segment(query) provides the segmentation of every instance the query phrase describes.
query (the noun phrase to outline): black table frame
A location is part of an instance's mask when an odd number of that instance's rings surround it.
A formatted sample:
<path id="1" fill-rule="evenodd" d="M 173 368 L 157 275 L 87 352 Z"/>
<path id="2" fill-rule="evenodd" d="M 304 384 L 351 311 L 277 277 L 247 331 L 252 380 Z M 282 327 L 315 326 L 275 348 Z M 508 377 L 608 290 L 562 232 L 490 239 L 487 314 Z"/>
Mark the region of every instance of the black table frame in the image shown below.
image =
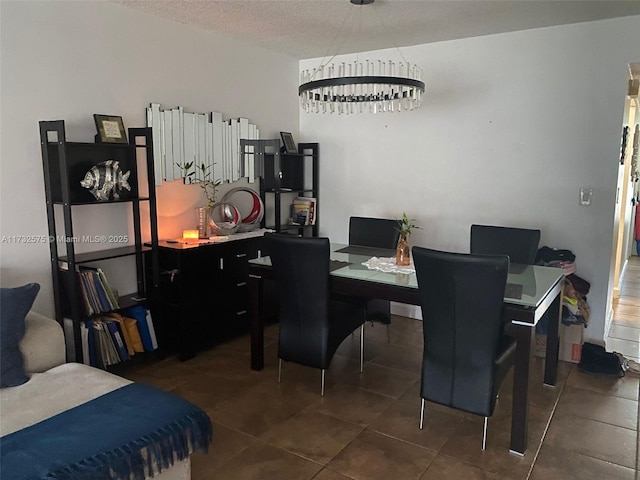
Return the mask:
<path id="1" fill-rule="evenodd" d="M 518 305 L 505 302 L 504 315 L 511 323 L 510 333 L 517 340 L 513 387 L 513 403 L 510 452 L 520 456 L 525 455 L 528 439 L 529 383 L 536 323 L 547 310 L 556 321 L 549 321 L 548 325 L 544 380 L 546 386 L 554 387 L 557 379 L 559 344 L 559 327 L 563 282 L 561 278 L 549 291 L 536 308 Z M 273 278 L 271 266 L 249 263 L 249 285 L 251 300 L 251 368 L 260 371 L 264 366 L 264 325 L 263 280 Z M 412 305 L 420 305 L 419 290 L 415 288 L 335 276 L 331 276 L 331 293 L 381 299 Z"/>

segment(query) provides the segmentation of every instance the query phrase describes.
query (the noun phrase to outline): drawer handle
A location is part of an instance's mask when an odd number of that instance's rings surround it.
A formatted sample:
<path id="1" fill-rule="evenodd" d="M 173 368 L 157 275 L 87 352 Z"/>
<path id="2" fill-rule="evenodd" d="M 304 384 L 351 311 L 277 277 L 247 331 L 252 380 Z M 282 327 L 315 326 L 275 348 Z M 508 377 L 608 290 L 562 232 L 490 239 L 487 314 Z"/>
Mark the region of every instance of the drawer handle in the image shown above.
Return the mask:
<path id="1" fill-rule="evenodd" d="M 177 269 L 173 269 L 171 270 L 167 270 L 160 272 L 160 275 L 165 275 L 170 276 L 170 282 L 173 283 L 177 274 L 178 274 L 181 272 Z"/>
<path id="2" fill-rule="evenodd" d="M 247 285 L 247 282 L 241 282 L 236 285 L 239 287 L 241 287 Z"/>
<path id="3" fill-rule="evenodd" d="M 247 256 L 247 254 L 245 253 L 240 253 L 242 254 L 237 254 L 236 257 L 238 258 L 242 258 Z"/>
<path id="4" fill-rule="evenodd" d="M 235 314 L 238 316 L 243 315 L 247 313 L 247 310 L 241 310 L 243 311 L 239 311 Z"/>

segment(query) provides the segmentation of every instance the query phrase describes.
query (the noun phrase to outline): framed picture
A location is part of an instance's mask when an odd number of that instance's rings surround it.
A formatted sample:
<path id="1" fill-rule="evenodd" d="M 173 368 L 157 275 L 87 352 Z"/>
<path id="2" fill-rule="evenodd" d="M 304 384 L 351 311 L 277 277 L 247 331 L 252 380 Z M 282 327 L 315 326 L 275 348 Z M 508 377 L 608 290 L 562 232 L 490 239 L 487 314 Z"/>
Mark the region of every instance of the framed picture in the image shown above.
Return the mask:
<path id="1" fill-rule="evenodd" d="M 285 148 L 285 152 L 288 153 L 298 153 L 296 144 L 295 143 L 292 134 L 289 132 L 280 132 L 283 143 Z"/>
<path id="2" fill-rule="evenodd" d="M 94 119 L 98 133 L 95 140 L 104 143 L 128 143 L 125 129 L 123 123 L 122 117 L 108 115 L 94 114 Z"/>

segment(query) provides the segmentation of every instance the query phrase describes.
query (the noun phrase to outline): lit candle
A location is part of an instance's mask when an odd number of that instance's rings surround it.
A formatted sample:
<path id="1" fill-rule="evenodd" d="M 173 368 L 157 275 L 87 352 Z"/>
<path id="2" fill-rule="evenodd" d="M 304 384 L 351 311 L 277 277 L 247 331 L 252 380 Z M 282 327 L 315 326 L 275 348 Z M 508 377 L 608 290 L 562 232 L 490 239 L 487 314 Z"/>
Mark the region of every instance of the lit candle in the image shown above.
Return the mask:
<path id="1" fill-rule="evenodd" d="M 184 240 L 198 240 L 199 236 L 199 233 L 197 229 L 189 229 L 187 230 L 183 230 L 183 234 L 182 236 Z"/>

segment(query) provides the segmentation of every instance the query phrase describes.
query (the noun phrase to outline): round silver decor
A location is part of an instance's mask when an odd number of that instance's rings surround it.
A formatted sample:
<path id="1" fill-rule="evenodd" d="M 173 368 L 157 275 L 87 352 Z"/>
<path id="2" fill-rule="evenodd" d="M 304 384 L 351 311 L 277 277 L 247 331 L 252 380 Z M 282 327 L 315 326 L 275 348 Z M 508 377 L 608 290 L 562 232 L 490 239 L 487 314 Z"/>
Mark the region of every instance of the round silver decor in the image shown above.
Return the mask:
<path id="1" fill-rule="evenodd" d="M 239 193 L 248 193 L 250 198 L 243 194 L 243 202 L 239 202 L 240 198 L 237 198 L 238 201 L 233 202 L 234 205 L 241 205 L 242 217 L 238 231 L 243 232 L 251 231 L 259 226 L 264 216 L 264 205 L 262 200 L 255 190 L 245 187 L 238 187 L 230 190 L 222 197 L 222 202 L 231 202 L 231 197 Z M 248 212 L 245 216 L 244 212 Z"/>
<path id="2" fill-rule="evenodd" d="M 229 235 L 235 233 L 241 225 L 241 216 L 239 211 L 236 206 L 230 203 L 221 201 L 213 205 L 209 210 L 209 219 L 208 221 L 211 235 Z"/>

